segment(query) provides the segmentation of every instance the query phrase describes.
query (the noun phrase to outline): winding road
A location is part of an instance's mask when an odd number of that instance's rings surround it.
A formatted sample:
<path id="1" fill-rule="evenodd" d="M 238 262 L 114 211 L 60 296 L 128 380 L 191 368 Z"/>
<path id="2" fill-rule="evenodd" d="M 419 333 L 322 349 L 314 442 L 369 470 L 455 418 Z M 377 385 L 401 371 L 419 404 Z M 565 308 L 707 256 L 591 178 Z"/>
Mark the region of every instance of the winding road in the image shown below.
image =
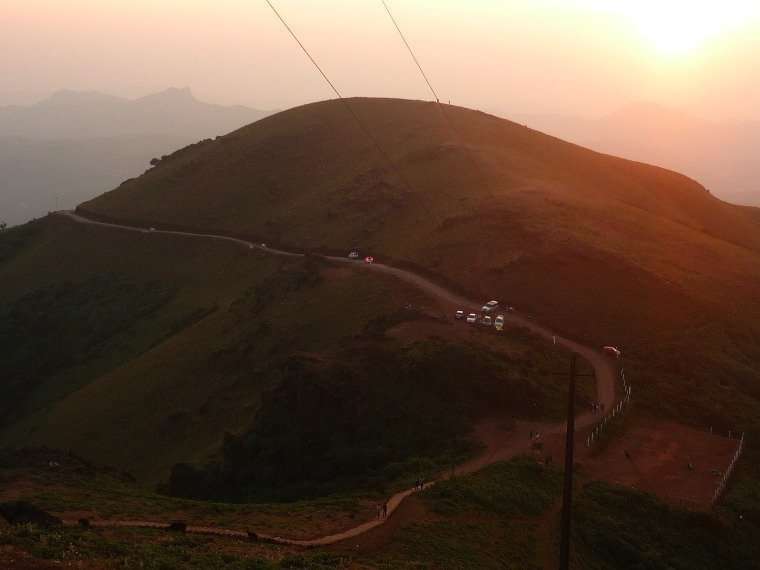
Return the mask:
<path id="1" fill-rule="evenodd" d="M 579 355 L 593 366 L 597 383 L 597 399 L 609 411 L 616 404 L 616 387 L 618 379 L 618 368 L 615 362 L 599 350 L 560 336 L 550 329 L 517 313 L 505 313 L 505 323 L 524 328 Z M 539 431 L 546 435 L 564 434 L 565 424 L 533 424 L 518 422 L 507 441 L 479 456 L 455 468 L 452 474 L 461 475 L 475 472 L 495 462 L 507 460 L 530 450 L 529 431 Z M 479 312 L 481 304 L 456 294 L 424 277 L 407 270 L 379 263 L 370 264 L 344 257 L 324 256 L 328 261 L 351 265 L 362 269 L 391 275 L 424 291 L 453 309 L 462 309 L 468 312 Z M 274 255 L 304 258 L 304 254 L 271 248 L 241 239 L 222 235 L 155 229 L 96 221 L 72 211 L 65 211 L 56 213 L 78 223 L 126 231 L 222 241 L 249 249 L 255 249 Z M 260 540 L 302 547 L 310 547 L 331 545 L 365 533 L 385 523 L 387 518 L 368 521 L 343 532 L 307 540 L 297 540 L 257 533 L 255 537 Z M 186 532 L 248 539 L 252 536 L 248 532 L 220 528 L 187 526 Z M 92 526 L 107 527 L 167 528 L 166 523 L 139 521 L 91 521 Z M 408 489 L 397 493 L 388 499 L 388 519 L 406 498 L 418 491 L 414 489 Z M 576 430 L 582 430 L 598 422 L 599 417 L 586 412 L 576 418 Z M 425 487 L 429 487 L 442 479 L 428 482 Z M 75 521 L 65 521 L 67 525 L 79 524 Z"/>

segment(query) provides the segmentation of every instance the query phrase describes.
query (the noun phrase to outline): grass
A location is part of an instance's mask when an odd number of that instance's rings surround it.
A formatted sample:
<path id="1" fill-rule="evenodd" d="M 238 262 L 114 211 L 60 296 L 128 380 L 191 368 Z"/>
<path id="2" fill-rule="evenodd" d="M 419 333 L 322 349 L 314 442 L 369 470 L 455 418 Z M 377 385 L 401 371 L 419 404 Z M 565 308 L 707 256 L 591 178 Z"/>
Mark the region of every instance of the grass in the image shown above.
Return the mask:
<path id="1" fill-rule="evenodd" d="M 252 236 L 301 249 L 342 252 L 357 243 L 378 258 L 412 267 L 479 298 L 500 298 L 561 331 L 592 344 L 621 345 L 637 405 L 647 412 L 712 427 L 760 433 L 759 330 L 760 229 L 756 211 L 719 203 L 694 182 L 670 172 L 593 153 L 483 114 L 451 107 L 450 116 L 460 134 L 454 141 L 433 104 L 360 100 L 356 107 L 403 170 L 408 186 L 378 167 L 377 160 L 335 102 L 300 108 L 266 120 L 211 143 L 187 148 L 136 180 L 84 207 L 91 212 L 124 220 Z M 44 406 L 0 434 L 2 442 L 47 442 L 80 449 L 99 460 L 132 468 L 143 479 L 157 481 L 178 461 L 205 461 L 219 449 L 223 431 L 247 432 L 270 389 L 281 384 L 284 368 L 274 367 L 296 353 L 322 357 L 365 334 L 409 299 L 410 292 L 364 280 L 303 281 L 303 267 L 214 243 L 110 232 L 49 220 L 0 235 L 0 302 L 7 310 L 30 292 L 55 291 L 65 279 L 80 287 L 104 272 L 125 275 L 131 292 L 159 282 L 177 292 L 150 318 L 141 318 L 121 331 L 118 351 L 70 377 L 56 375 L 43 379 Z M 583 496 L 583 518 L 576 539 L 580 568 L 614 568 L 620 552 L 633 567 L 658 568 L 684 561 L 721 568 L 727 560 L 742 569 L 744 550 L 759 542 L 741 526 L 731 537 L 718 523 L 668 509 L 644 496 L 592 487 Z M 758 479 L 758 447 L 750 436 L 748 450 L 726 499 L 726 512 L 754 517 Z M 449 552 L 437 533 L 456 543 L 456 529 L 476 545 L 472 521 L 458 520 L 433 531 L 419 530 L 420 548 Z M 493 543 L 510 549 L 498 516 L 483 523 L 494 530 Z M 704 528 L 720 539 L 711 548 Z M 480 547 L 459 562 L 469 566 Z"/>
<path id="2" fill-rule="evenodd" d="M 188 411 L 224 402 L 232 393 L 237 379 L 223 376 L 211 384 L 200 364 L 217 348 L 215 338 L 222 324 L 218 307 L 224 307 L 259 280 L 288 266 L 277 261 L 219 245 L 169 239 L 155 240 L 120 232 L 93 232 L 53 218 L 42 223 L 37 237 L 0 268 L 0 312 L 19 315 L 15 321 L 4 320 L 4 333 L 14 340 L 6 349 L 29 367 L 38 363 L 22 357 L 24 350 L 41 350 L 48 359 L 59 353 L 40 345 L 44 342 L 60 345 L 62 357 L 80 357 L 76 362 L 55 361 L 35 376 L 35 390 L 29 396 L 32 408 L 0 434 L 2 443 L 43 443 L 81 451 L 101 463 L 121 465 L 141 477 L 153 477 L 164 468 L 155 461 L 170 460 L 175 445 L 180 456 L 208 453 L 208 447 L 221 440 L 219 429 L 236 429 L 243 421 L 239 413 L 194 415 L 191 421 L 196 440 L 186 440 Z M 42 334 L 25 334 L 44 322 L 32 319 L 33 308 L 46 314 Z M 197 351 L 186 358 L 176 358 L 193 342 Z M 88 347 L 84 352 L 67 350 L 71 347 Z M 125 445 L 114 446 L 113 441 L 125 441 Z M 0 389 L 10 389 L 7 379 Z"/>
<path id="3" fill-rule="evenodd" d="M 427 521 L 407 525 L 394 534 L 390 542 L 373 555 L 361 560 L 374 568 L 514 568 L 529 570 L 542 568 L 540 546 L 539 527 L 544 524 L 543 515 L 557 500 L 561 492 L 561 473 L 551 468 L 545 468 L 529 458 L 518 458 L 512 461 L 495 464 L 476 474 L 441 483 L 421 494 L 421 500 L 430 513 Z"/>
<path id="4" fill-rule="evenodd" d="M 760 527 L 733 519 L 721 519 L 711 514 L 685 511 L 665 505 L 652 496 L 599 483 L 592 483 L 584 488 L 577 501 L 574 525 L 575 568 L 586 570 L 621 568 L 657 570 L 711 570 L 716 568 L 749 569 L 757 567 Z"/>
<path id="5" fill-rule="evenodd" d="M 4 371 L 9 380 L 1 385 L 0 399 L 7 404 L 0 408 L 0 423 L 7 425 L 33 410 L 44 406 L 81 387 L 77 380 L 88 375 L 77 373 L 76 369 L 89 367 L 106 368 L 111 362 L 99 366 L 92 361 L 104 360 L 104 355 L 113 354 L 112 360 L 116 360 L 126 336 L 137 321 L 151 316 L 171 300 L 174 292 L 156 283 L 133 283 L 122 277 L 111 274 L 102 274 L 77 285 L 67 282 L 30 292 L 14 302 L 0 307 L 0 358 L 4 363 Z M 45 385 L 41 391 L 36 388 L 51 376 L 63 377 L 54 385 Z M 74 377 L 68 382 L 62 378 Z"/>
<path id="6" fill-rule="evenodd" d="M 97 562 L 99 567 L 156 570 L 167 570 L 179 568 L 196 570 L 279 570 L 305 568 L 318 570 L 344 567 L 345 558 L 323 553 L 303 554 L 290 554 L 274 546 L 241 548 L 234 549 L 206 537 L 189 535 L 168 535 L 165 531 L 139 530 L 120 531 L 118 535 L 97 530 L 74 528 L 42 529 L 29 525 L 13 528 L 0 528 L 0 545 L 10 545 L 28 552 L 36 559 L 54 561 L 64 564 L 76 564 L 82 561 Z"/>
<path id="7" fill-rule="evenodd" d="M 154 476 L 161 466 L 148 465 L 181 440 L 179 455 L 206 454 L 209 446 L 220 442 L 225 429 L 233 431 L 250 421 L 252 412 L 244 408 L 257 405 L 256 392 L 244 367 L 233 374 L 233 362 L 225 363 L 228 370 L 215 370 L 210 358 L 229 361 L 264 318 L 234 333 L 234 314 L 224 310 L 262 279 L 288 269 L 292 264 L 221 245 L 173 239 L 148 240 L 139 235 L 116 232 L 92 232 L 63 221 L 49 220 L 41 235 L 1 269 L 0 302 L 9 311 L 30 305 L 23 296 L 35 295 L 50 306 L 37 307 L 48 315 L 47 319 L 69 327 L 66 341 L 82 343 L 86 338 L 74 327 L 81 326 L 86 330 L 92 318 L 104 323 L 103 307 L 109 309 L 116 320 L 119 303 L 92 304 L 93 283 L 100 283 L 100 296 L 118 296 L 132 322 L 117 321 L 122 329 L 110 344 L 99 333 L 97 350 L 76 367 L 49 366 L 49 372 L 38 379 L 39 391 L 50 396 L 39 398 L 36 414 L 28 415 L 1 436 L 4 441 L 44 442 L 85 452 L 100 462 L 127 465 L 137 476 Z M 140 291 L 152 287 L 174 292 L 169 301 L 151 311 L 141 312 L 129 306 L 130 290 Z M 16 342 L 9 349 L 22 356 L 21 339 L 32 347 L 41 340 L 35 335 L 22 335 L 24 323 L 3 321 Z M 119 431 L 147 444 L 163 445 L 162 451 L 112 446 L 112 442 L 124 438 Z M 187 443 L 188 422 L 193 426 L 197 440 Z M 69 297 L 50 305 L 64 286 Z M 113 275 L 113 283 L 103 283 L 103 274 Z M 163 433 L 168 441 L 155 440 L 156 431 Z M 272 349 L 270 343 L 262 343 L 262 352 Z M 231 401 L 245 389 L 246 397 Z M 142 427 L 146 431 L 144 438 L 135 432 Z M 55 331 L 46 330 L 51 341 Z"/>
<path id="8" fill-rule="evenodd" d="M 496 464 L 478 473 L 436 486 L 420 495 L 428 513 L 424 521 L 402 526 L 377 552 L 362 559 L 371 568 L 509 568 L 532 569 L 544 568 L 547 560 L 557 560 L 556 543 L 545 543 L 546 526 L 554 527 L 560 514 L 552 514 L 561 496 L 561 471 L 542 467 L 529 458 L 518 458 L 509 462 Z M 732 513 L 716 514 L 686 511 L 666 505 L 650 495 L 597 482 L 580 484 L 576 492 L 573 525 L 572 567 L 581 570 L 704 570 L 720 568 L 740 570 L 757 567 L 760 526 L 752 515 L 757 497 L 756 489 L 737 490 L 738 504 L 746 516 L 740 520 Z M 555 535 L 551 527 L 547 534 Z"/>
<path id="9" fill-rule="evenodd" d="M 147 568 L 454 568 L 508 568 L 537 570 L 556 557 L 554 535 L 562 484 L 562 471 L 523 457 L 490 466 L 477 473 L 442 482 L 411 499 L 420 503 L 415 518 L 404 520 L 373 547 L 356 549 L 352 542 L 325 550 L 299 552 L 275 545 L 253 545 L 211 538 L 146 530 L 88 530 L 77 528 L 42 530 L 27 526 L 13 529 L 0 526 L 0 544 L 13 545 L 42 559 L 101 561 L 106 567 Z M 717 514 L 686 511 L 666 505 L 650 495 L 601 483 L 581 481 L 576 491 L 573 526 L 572 567 L 581 570 L 696 570 L 720 568 L 741 570 L 755 568 L 760 551 L 760 522 L 757 518 L 758 493 L 756 488 L 734 488 L 734 495 Z M 105 488 L 119 490 L 112 503 L 137 514 L 136 505 L 163 513 L 162 521 L 181 512 L 196 517 L 203 511 L 219 520 L 240 516 L 252 507 L 187 501 L 150 494 L 101 474 L 88 484 L 86 501 L 72 496 L 72 508 L 82 509 L 88 500 L 107 509 Z M 288 505 L 281 512 L 283 529 L 309 524 L 309 520 L 328 516 L 331 499 Z M 274 513 L 281 505 L 259 505 L 253 510 Z M 60 492 L 51 492 L 48 501 L 66 501 Z"/>
<path id="10" fill-rule="evenodd" d="M 558 497 L 561 487 L 561 472 L 538 463 L 530 458 L 518 458 L 512 461 L 494 464 L 471 476 L 442 482 L 424 493 L 423 498 L 431 510 L 436 513 L 449 516 L 464 513 L 485 513 L 508 517 L 537 517 L 546 511 Z"/>
<path id="11" fill-rule="evenodd" d="M 37 221 L 20 226 L 0 231 L 0 265 L 9 261 L 29 242 L 39 233 L 41 224 Z"/>
<path id="12" fill-rule="evenodd" d="M 328 360 L 289 359 L 280 383 L 265 396 L 251 432 L 226 438 L 222 462 L 211 464 L 201 471 L 185 465 L 174 469 L 168 490 L 181 495 L 205 498 L 249 500 L 289 499 L 329 494 L 341 489 L 362 488 L 383 489 L 399 478 L 411 479 L 420 472 L 429 477 L 439 469 L 459 463 L 474 450 L 468 434 L 478 418 L 498 416 L 542 418 L 555 404 L 555 391 L 545 388 L 553 384 L 552 373 L 559 358 L 540 360 L 509 359 L 474 345 L 460 345 L 438 341 L 426 341 L 403 347 L 393 344 L 382 347 L 350 344 Z"/>
<path id="13" fill-rule="evenodd" d="M 70 518 L 82 516 L 69 514 L 87 512 L 89 517 L 116 520 L 136 519 L 154 521 L 186 520 L 195 524 L 242 530 L 250 529 L 293 537 L 306 538 L 329 533 L 355 524 L 372 516 L 370 504 L 366 494 L 343 494 L 284 504 L 271 503 L 241 504 L 190 500 L 171 497 L 141 487 L 119 472 L 95 467 L 77 457 L 49 450 L 22 450 L 0 453 L 0 500 L 8 498 L 26 500 L 44 510 Z M 53 470 L 47 466 L 51 460 L 61 465 Z"/>
<path id="14" fill-rule="evenodd" d="M 478 298 L 501 298 L 566 333 L 596 345 L 614 343 L 625 349 L 640 400 L 651 412 L 703 425 L 732 422 L 734 429 L 756 429 L 760 400 L 758 377 L 760 303 L 753 284 L 760 279 L 760 218 L 755 210 L 721 203 L 692 180 L 665 170 L 598 154 L 482 113 L 449 106 L 446 111 L 458 134 L 454 138 L 434 106 L 423 102 L 361 99 L 351 102 L 404 172 L 405 185 L 394 172 L 383 171 L 374 152 L 344 118 L 345 109 L 333 101 L 309 105 L 270 117 L 209 144 L 186 149 L 147 174 L 83 206 L 86 211 L 113 218 L 257 236 L 266 241 L 298 248 L 343 252 L 354 243 L 384 259 L 415 268 Z M 209 200 L 208 188 L 214 188 L 214 201 Z"/>
<path id="15" fill-rule="evenodd" d="M 408 347 L 384 333 L 402 321 L 435 318 L 438 308 L 416 290 L 397 281 L 360 271 L 333 271 L 317 259 L 286 260 L 203 240 L 102 230 L 51 217 L 39 223 L 35 235 L 0 270 L 0 314 L 6 315 L 0 333 L 6 340 L 1 350 L 14 373 L 0 383 L 0 393 L 22 390 L 13 400 L 14 419 L 0 433 L 3 445 L 44 445 L 74 450 L 97 463 L 126 469 L 145 485 L 165 481 L 176 463 L 202 464 L 219 456 L 227 432 L 232 443 L 243 434 L 270 433 L 258 438 L 264 463 L 255 471 L 270 488 L 286 464 L 279 447 L 306 465 L 333 465 L 328 469 L 298 469 L 285 496 L 290 499 L 361 488 L 377 489 L 413 478 L 412 472 L 431 472 L 473 452 L 467 437 L 471 425 L 484 414 L 503 413 L 532 418 L 559 418 L 563 412 L 564 384 L 551 375 L 567 356 L 522 331 L 508 331 L 499 340 L 502 354 L 479 344 L 466 346 L 444 340 Z M 342 398 L 325 402 L 323 429 L 315 429 L 316 410 L 304 405 L 293 420 L 287 402 L 299 394 L 304 380 L 314 394 L 335 389 Z M 593 387 L 590 381 L 581 390 L 580 403 L 590 398 Z M 330 440 L 330 432 L 350 434 L 345 441 Z M 297 451 L 305 440 L 313 443 L 305 454 Z M 308 484 L 311 473 L 322 483 L 313 488 Z M 255 500 L 272 500 L 275 495 L 258 493 Z M 352 472 L 354 464 L 362 465 L 361 474 Z M 44 358 L 27 358 L 30 353 L 44 354 Z"/>
<path id="16" fill-rule="evenodd" d="M 666 170 L 595 153 L 486 114 L 455 107 L 446 107 L 457 136 L 446 125 L 435 105 L 413 101 L 354 99 L 351 103 L 403 173 L 403 181 L 379 162 L 375 152 L 345 118 L 345 109 L 334 101 L 309 105 L 270 117 L 206 145 L 186 149 L 150 172 L 83 206 L 86 211 L 111 218 L 251 236 L 296 248 L 340 252 L 357 243 L 380 259 L 411 267 L 476 298 L 500 298 L 564 333 L 593 345 L 614 344 L 622 347 L 638 404 L 649 413 L 701 426 L 760 433 L 760 300 L 755 287 L 760 278 L 760 217 L 755 209 L 733 206 L 717 200 L 695 181 Z M 751 457 L 758 457 L 760 450 L 751 439 Z M 744 474 L 760 481 L 759 468 Z"/>

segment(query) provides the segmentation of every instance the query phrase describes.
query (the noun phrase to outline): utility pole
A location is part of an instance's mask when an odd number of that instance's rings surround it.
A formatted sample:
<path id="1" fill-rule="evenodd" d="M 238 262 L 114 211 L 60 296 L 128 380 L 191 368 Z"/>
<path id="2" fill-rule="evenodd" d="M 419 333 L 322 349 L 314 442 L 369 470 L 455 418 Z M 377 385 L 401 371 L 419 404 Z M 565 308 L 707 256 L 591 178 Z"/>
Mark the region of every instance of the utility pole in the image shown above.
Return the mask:
<path id="1" fill-rule="evenodd" d="M 574 411 L 577 355 L 573 354 L 571 364 L 568 399 L 565 460 L 563 502 L 561 520 L 561 537 L 559 570 L 569 570 L 570 541 L 573 485 L 574 449 L 575 419 L 575 409 Z"/>
<path id="2" fill-rule="evenodd" d="M 594 377 L 596 374 L 577 374 L 577 354 L 573 353 L 569 378 L 565 460 L 563 502 L 561 520 L 561 537 L 559 570 L 569 570 L 571 524 L 573 481 L 574 451 L 575 419 L 575 411 L 574 406 L 575 402 L 576 378 L 580 376 Z M 567 373 L 558 373 L 559 376 L 567 376 Z"/>

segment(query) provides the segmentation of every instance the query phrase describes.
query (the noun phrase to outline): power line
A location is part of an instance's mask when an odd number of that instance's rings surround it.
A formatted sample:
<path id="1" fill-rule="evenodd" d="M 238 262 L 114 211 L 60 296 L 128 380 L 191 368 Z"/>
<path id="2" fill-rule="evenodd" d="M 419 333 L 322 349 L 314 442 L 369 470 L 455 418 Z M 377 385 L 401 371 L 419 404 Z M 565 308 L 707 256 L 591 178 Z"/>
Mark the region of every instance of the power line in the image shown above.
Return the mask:
<path id="1" fill-rule="evenodd" d="M 343 99 L 341 94 L 303 44 L 279 12 L 269 0 L 265 0 L 266 2 L 299 46 L 335 93 L 339 99 Z"/>
<path id="2" fill-rule="evenodd" d="M 440 114 L 453 139 L 461 145 L 463 138 L 453 123 L 441 102 L 437 93 L 420 63 L 414 51 L 405 36 L 387 4 L 386 0 L 381 0 L 384 8 L 415 63 L 428 87 L 435 99 L 438 111 Z"/>
<path id="3" fill-rule="evenodd" d="M 396 174 L 408 191 L 412 189 L 394 162 L 381 146 L 377 138 L 373 135 L 371 131 L 361 119 L 348 101 L 343 96 L 316 61 L 280 13 L 275 7 L 270 0 L 265 0 L 280 21 L 327 83 L 338 98 L 344 105 L 365 136 L 370 140 L 375 148 Z"/>
<path id="4" fill-rule="evenodd" d="M 427 85 L 434 97 L 439 111 L 442 117 L 453 136 L 461 142 L 462 138 L 447 113 L 444 107 L 441 103 L 437 93 L 428 78 L 414 52 L 402 31 L 397 21 L 394 17 L 388 5 L 385 0 L 381 0 L 383 5 L 398 33 L 413 59 Z"/>
<path id="5" fill-rule="evenodd" d="M 397 22 L 387 4 L 385 0 L 381 0 L 384 7 L 405 45 L 418 68 L 421 74 L 437 103 L 441 102 L 436 92 L 424 71 L 416 56 L 414 51 L 406 38 Z"/>

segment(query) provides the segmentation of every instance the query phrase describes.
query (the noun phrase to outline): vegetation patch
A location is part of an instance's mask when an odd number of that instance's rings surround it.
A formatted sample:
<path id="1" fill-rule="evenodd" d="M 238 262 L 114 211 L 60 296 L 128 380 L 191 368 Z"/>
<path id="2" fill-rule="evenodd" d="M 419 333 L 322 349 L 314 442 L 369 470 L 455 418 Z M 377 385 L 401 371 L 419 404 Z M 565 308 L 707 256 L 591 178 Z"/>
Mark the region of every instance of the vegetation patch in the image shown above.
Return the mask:
<path id="1" fill-rule="evenodd" d="M 422 501 L 434 516 L 433 520 L 405 525 L 395 533 L 390 543 L 366 562 L 373 567 L 382 568 L 481 568 L 535 570 L 542 568 L 540 547 L 537 532 L 544 514 L 559 498 L 561 491 L 561 471 L 544 466 L 527 457 L 495 464 L 475 474 L 439 483 L 421 494 Z"/>
<path id="2" fill-rule="evenodd" d="M 550 507 L 560 493 L 562 476 L 560 471 L 541 464 L 530 458 L 518 458 L 509 462 L 496 463 L 471 476 L 441 482 L 424 493 L 423 498 L 433 511 L 442 515 L 452 515 L 470 512 L 487 513 L 508 517 L 532 517 L 539 516 Z"/>
<path id="3" fill-rule="evenodd" d="M 707 513 L 685 511 L 665 505 L 652 496 L 602 483 L 591 483 L 585 487 L 576 501 L 574 528 L 575 568 L 586 570 L 627 569 L 668 570 L 713 570 L 717 568 L 730 568 L 736 570 L 755 569 L 760 555 L 760 527 L 734 518 L 726 520 Z"/>
<path id="4" fill-rule="evenodd" d="M 32 222 L 27 224 L 9 229 L 4 228 L 0 229 L 0 264 L 7 262 L 15 256 L 29 243 L 37 236 L 40 230 L 40 222 Z"/>
<path id="5" fill-rule="evenodd" d="M 207 537 L 188 535 L 170 535 L 165 531 L 143 530 L 122 530 L 115 534 L 95 529 L 63 528 L 53 530 L 40 528 L 33 525 L 24 525 L 12 528 L 0 528 L 0 545 L 9 545 L 29 553 L 39 560 L 49 560 L 66 565 L 75 565 L 81 561 L 97 563 L 98 567 L 149 570 L 165 570 L 181 568 L 191 570 L 272 570 L 306 568 L 319 570 L 343 567 L 344 558 L 324 553 L 312 553 L 304 555 L 293 555 L 276 547 L 231 548 Z"/>
<path id="6" fill-rule="evenodd" d="M 541 378 L 552 377 L 548 361 L 536 370 L 516 358 L 511 360 L 477 345 L 452 344 L 434 340 L 414 343 L 408 347 L 357 344 L 328 359 L 290 358 L 283 365 L 281 382 L 264 396 L 253 430 L 241 436 L 227 436 L 221 460 L 199 468 L 183 464 L 174 467 L 167 491 L 180 496 L 233 500 L 287 500 L 336 492 L 362 486 L 380 490 L 394 480 L 415 475 L 429 475 L 462 460 L 476 449 L 469 435 L 476 420 L 498 414 L 509 416 L 541 415 L 553 395 Z"/>
<path id="7" fill-rule="evenodd" d="M 9 423 L 23 411 L 23 405 L 42 381 L 93 360 L 113 349 L 118 335 L 125 333 L 135 322 L 153 313 L 170 300 L 174 292 L 158 283 L 137 283 L 117 274 L 103 274 L 77 284 L 66 282 L 36 290 L 8 304 L 0 304 L 0 358 L 4 367 L 4 377 L 0 387 L 0 422 Z"/>

